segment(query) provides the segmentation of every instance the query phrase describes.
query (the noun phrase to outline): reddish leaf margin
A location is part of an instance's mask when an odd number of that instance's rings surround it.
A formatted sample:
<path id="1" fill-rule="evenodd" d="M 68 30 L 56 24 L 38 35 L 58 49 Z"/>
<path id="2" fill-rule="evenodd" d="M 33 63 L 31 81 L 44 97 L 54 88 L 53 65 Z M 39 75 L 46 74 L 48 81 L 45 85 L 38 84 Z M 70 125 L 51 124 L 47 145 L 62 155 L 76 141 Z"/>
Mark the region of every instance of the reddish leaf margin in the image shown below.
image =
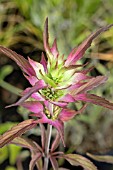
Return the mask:
<path id="1" fill-rule="evenodd" d="M 35 127 L 37 123 L 32 119 L 28 119 L 30 120 L 26 120 L 20 123 L 13 127 L 9 130 L 4 133 L 4 134 L 0 136 L 0 148 L 11 142 L 13 139 L 19 136 L 20 136 L 27 131 Z"/>

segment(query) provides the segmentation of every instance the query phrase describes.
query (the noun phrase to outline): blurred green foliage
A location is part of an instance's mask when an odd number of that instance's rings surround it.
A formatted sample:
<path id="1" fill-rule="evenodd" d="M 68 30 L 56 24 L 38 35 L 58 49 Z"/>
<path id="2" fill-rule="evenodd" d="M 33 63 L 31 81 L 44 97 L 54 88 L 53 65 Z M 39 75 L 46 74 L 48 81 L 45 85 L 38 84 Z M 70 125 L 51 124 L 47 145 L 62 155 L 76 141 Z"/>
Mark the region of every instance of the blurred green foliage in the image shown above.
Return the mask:
<path id="1" fill-rule="evenodd" d="M 2 67 L 0 71 L 0 79 L 3 80 L 4 80 L 4 78 L 10 74 L 13 70 L 13 67 L 10 65 L 6 65 Z"/>
<path id="2" fill-rule="evenodd" d="M 8 167 L 4 170 L 16 170 L 16 168 L 11 166 L 6 166 Z"/>
<path id="3" fill-rule="evenodd" d="M 58 46 L 60 53 L 63 53 L 67 56 L 72 48 L 76 46 L 86 38 L 91 32 L 100 27 L 104 26 L 108 24 L 113 23 L 113 0 L 105 1 L 107 0 L 69 0 L 71 1 L 63 0 L 0 0 L 0 44 L 14 49 L 18 51 L 22 51 L 26 55 L 36 49 L 42 51 L 43 49 L 43 43 L 42 36 L 45 19 L 48 16 L 49 20 L 50 43 L 52 43 L 55 36 L 57 38 Z M 91 105 L 87 107 L 86 112 L 82 115 L 78 116 L 70 122 L 66 124 L 66 132 L 67 146 L 73 145 L 72 151 L 76 149 L 77 151 L 82 153 L 86 151 L 95 149 L 99 151 L 104 151 L 104 148 L 108 148 L 113 147 L 112 134 L 110 139 L 110 133 L 109 128 L 113 126 L 113 122 L 112 113 L 108 109 L 104 109 L 98 106 Z M 109 78 L 107 84 L 99 88 L 94 91 L 97 95 L 104 96 L 112 101 L 113 101 L 113 90 L 112 86 L 113 82 L 113 63 L 109 60 L 104 63 L 96 59 L 90 60 L 90 65 L 95 65 L 96 68 L 93 73 L 95 75 L 98 73 L 104 75 L 108 74 Z M 106 32 L 93 43 L 93 48 L 91 47 L 92 51 L 106 52 L 109 49 L 113 54 L 113 29 Z M 12 166 L 15 164 L 17 156 L 20 152 L 21 148 L 15 148 L 15 146 L 11 145 L 0 150 L 1 155 L 0 158 L 0 163 L 2 163 L 5 159 L 10 158 L 10 163 Z M 0 65 L 0 81 L 2 81 L 12 72 L 14 68 L 8 65 L 4 62 L 5 63 Z M 0 135 L 16 123 L 7 122 L 0 125 Z M 24 110 L 19 107 L 18 111 L 23 117 L 25 120 L 28 116 L 28 112 L 25 114 L 23 114 Z M 11 91 L 11 86 L 7 84 L 1 85 L 1 86 Z M 13 170 L 15 167 L 8 166 L 5 170 Z M 95 141 L 97 142 L 96 148 L 92 148 Z M 86 57 L 90 55 L 90 51 L 86 53 Z M 83 63 L 86 58 L 85 58 L 80 62 Z M 80 105 L 76 105 L 75 108 L 80 107 Z M 108 136 L 106 134 L 107 130 L 109 131 Z M 36 57 L 36 61 L 38 57 L 38 53 Z M 13 89 L 12 92 L 16 92 Z M 18 95 L 18 89 L 17 92 Z"/>
<path id="4" fill-rule="evenodd" d="M 6 146 L 0 149 L 0 164 L 4 162 L 5 160 L 9 158 L 9 162 L 11 166 L 12 165 L 13 166 L 9 168 L 13 168 L 11 169 L 13 170 L 15 164 L 19 155 L 22 148 L 18 146 L 14 145 L 9 145 L 7 146 Z"/>

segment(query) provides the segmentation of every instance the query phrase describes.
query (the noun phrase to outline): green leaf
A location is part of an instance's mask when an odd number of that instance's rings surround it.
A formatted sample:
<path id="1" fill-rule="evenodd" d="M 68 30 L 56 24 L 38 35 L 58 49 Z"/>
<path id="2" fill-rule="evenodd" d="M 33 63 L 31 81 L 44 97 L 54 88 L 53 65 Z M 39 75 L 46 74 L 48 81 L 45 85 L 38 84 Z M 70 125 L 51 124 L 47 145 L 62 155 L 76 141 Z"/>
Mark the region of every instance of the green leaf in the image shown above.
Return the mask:
<path id="1" fill-rule="evenodd" d="M 9 122 L 5 122 L 7 123 L 1 123 L 0 126 L 0 134 L 2 134 L 6 132 L 6 131 L 18 123 Z"/>
<path id="2" fill-rule="evenodd" d="M 0 79 L 2 79 L 2 80 L 13 71 L 13 67 L 10 65 L 6 65 L 5 67 L 4 65 L 0 71 Z"/>
<path id="3" fill-rule="evenodd" d="M 21 147 L 14 145 L 10 144 L 12 145 L 9 145 L 9 150 L 10 154 L 9 159 L 10 164 L 13 165 L 15 164 L 18 156 L 21 150 Z"/>
<path id="4" fill-rule="evenodd" d="M 7 166 L 5 170 L 17 170 L 15 167 L 11 166 Z"/>
<path id="5" fill-rule="evenodd" d="M 8 157 L 8 148 L 6 147 L 2 148 L 0 150 L 0 164 L 4 162 Z"/>
<path id="6" fill-rule="evenodd" d="M 68 154 L 61 156 L 66 159 L 72 166 L 81 166 L 85 169 L 83 170 L 97 170 L 96 166 L 89 160 L 86 158 L 80 155 L 76 154 Z"/>
<path id="7" fill-rule="evenodd" d="M 87 156 L 88 156 L 93 159 L 100 162 L 104 162 L 113 164 L 113 156 L 107 155 L 95 155 L 88 153 L 87 152 Z"/>

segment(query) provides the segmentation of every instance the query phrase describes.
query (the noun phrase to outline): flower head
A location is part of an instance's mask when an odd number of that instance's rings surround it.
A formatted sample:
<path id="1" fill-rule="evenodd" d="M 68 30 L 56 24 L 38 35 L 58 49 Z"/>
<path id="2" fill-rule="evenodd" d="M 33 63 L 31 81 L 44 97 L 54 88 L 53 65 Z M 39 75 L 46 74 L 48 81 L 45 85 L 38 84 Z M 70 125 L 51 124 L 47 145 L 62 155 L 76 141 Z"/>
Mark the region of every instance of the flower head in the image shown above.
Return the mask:
<path id="1" fill-rule="evenodd" d="M 88 90 L 89 91 L 102 84 L 106 82 L 107 78 L 106 76 L 101 76 L 93 77 L 86 75 L 93 68 L 85 69 L 84 68 L 85 65 L 76 65 L 77 61 L 82 58 L 84 54 L 87 49 L 91 44 L 94 38 L 96 38 L 100 33 L 105 31 L 109 29 L 113 24 L 102 28 L 93 33 L 84 41 L 78 47 L 73 49 L 65 61 L 64 55 L 60 55 L 57 47 L 56 38 L 54 41 L 51 48 L 49 44 L 48 23 L 48 19 L 46 19 L 43 36 L 44 46 L 47 58 L 47 62 L 44 54 L 42 52 L 42 55 L 40 63 L 28 58 L 28 60 L 24 59 L 24 57 L 19 55 L 7 48 L 0 46 L 0 51 L 7 55 L 12 59 L 20 66 L 23 71 L 26 78 L 30 83 L 32 87 L 25 89 L 22 94 L 22 98 L 17 102 L 11 106 L 20 105 L 28 109 L 35 114 L 32 115 L 38 117 L 37 122 L 44 123 L 48 123 L 54 126 L 59 132 L 61 136 L 63 142 L 64 142 L 63 135 L 63 122 L 71 119 L 77 114 L 81 112 L 85 109 L 86 105 L 85 105 L 78 111 L 73 110 L 68 107 L 69 102 L 77 102 L 79 101 L 90 102 L 94 104 L 100 105 L 113 110 L 113 104 L 101 97 L 97 96 L 93 94 L 88 94 Z"/>

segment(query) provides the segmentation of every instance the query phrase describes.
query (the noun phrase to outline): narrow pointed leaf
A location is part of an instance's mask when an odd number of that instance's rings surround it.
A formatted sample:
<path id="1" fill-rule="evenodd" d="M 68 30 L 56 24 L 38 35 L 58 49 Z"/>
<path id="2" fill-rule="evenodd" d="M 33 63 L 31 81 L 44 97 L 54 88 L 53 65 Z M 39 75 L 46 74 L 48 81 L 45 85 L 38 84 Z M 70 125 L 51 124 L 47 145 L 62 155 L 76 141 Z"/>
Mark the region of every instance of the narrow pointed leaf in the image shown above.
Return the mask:
<path id="1" fill-rule="evenodd" d="M 87 152 L 87 156 L 88 156 L 93 159 L 100 162 L 104 162 L 113 164 L 113 156 L 107 155 L 95 155 L 88 153 Z"/>
<path id="2" fill-rule="evenodd" d="M 13 127 L 2 135 L 0 137 L 0 147 L 3 147 L 4 146 L 10 142 L 15 138 L 22 135 L 22 134 L 31 129 L 35 127 L 36 125 L 36 124 L 33 119 L 28 119 L 30 120 L 26 120 L 20 123 Z"/>
<path id="3" fill-rule="evenodd" d="M 60 142 L 60 138 L 61 138 L 59 133 L 57 131 L 57 134 L 54 141 L 53 142 L 51 148 L 51 152 L 54 152 L 57 148 L 58 147 Z"/>
<path id="4" fill-rule="evenodd" d="M 92 66 L 88 68 L 81 71 L 83 74 L 86 74 L 90 72 L 94 69 L 94 66 Z"/>
<path id="5" fill-rule="evenodd" d="M 96 166 L 89 160 L 86 158 L 80 155 L 76 154 L 67 154 L 62 156 L 73 166 L 81 166 L 85 169 L 83 170 L 97 170 Z"/>
<path id="6" fill-rule="evenodd" d="M 40 124 L 41 132 L 41 138 L 42 148 L 44 151 L 46 139 L 46 132 L 45 128 L 43 124 Z"/>
<path id="7" fill-rule="evenodd" d="M 29 82 L 33 87 L 38 81 L 38 80 L 36 76 L 28 76 L 25 74 L 24 73 L 25 78 L 26 78 Z"/>
<path id="8" fill-rule="evenodd" d="M 60 135 L 62 142 L 65 148 L 64 134 L 64 124 L 61 120 L 57 120 L 55 124 L 54 121 L 52 124 L 58 131 Z"/>
<path id="9" fill-rule="evenodd" d="M 59 168 L 58 163 L 55 157 L 51 156 L 53 157 L 50 157 L 51 165 L 52 163 L 53 170 L 58 170 L 58 166 Z"/>
<path id="10" fill-rule="evenodd" d="M 37 92 L 35 92 L 30 96 L 33 98 L 38 101 L 45 101 L 45 99 L 41 96 L 42 95 L 38 93 L 40 92 L 35 91 Z M 29 92 L 31 88 L 31 86 L 29 89 L 29 87 L 25 89 L 21 94 L 21 96 L 23 96 L 27 94 L 28 92 L 29 94 Z"/>
<path id="11" fill-rule="evenodd" d="M 11 50 L 5 47 L 1 46 L 0 47 L 0 53 L 2 53 L 10 58 L 15 61 L 22 70 L 29 75 L 34 75 L 35 76 L 36 75 L 35 72 L 27 60 L 22 56 Z"/>
<path id="12" fill-rule="evenodd" d="M 95 88 L 101 84 L 105 83 L 107 79 L 107 77 L 105 76 L 99 76 L 95 77 L 91 79 L 86 83 L 79 88 L 74 90 L 72 90 L 72 94 L 75 94 L 73 95 L 80 93 L 84 93 Z"/>
<path id="13" fill-rule="evenodd" d="M 37 113 L 43 112 L 43 106 L 40 102 L 36 101 L 28 101 L 21 104 L 22 107 L 23 105 L 23 107 L 28 109 L 29 110 L 34 113 L 35 113 L 39 114 Z"/>
<path id="14" fill-rule="evenodd" d="M 54 152 L 53 153 L 52 151 L 51 156 L 55 156 L 56 158 L 60 156 L 58 155 L 64 155 L 64 152 L 58 151 Z"/>
<path id="15" fill-rule="evenodd" d="M 42 149 L 39 144 L 34 141 L 33 142 L 35 145 L 38 151 L 42 152 Z"/>
<path id="16" fill-rule="evenodd" d="M 111 26 L 112 28 L 113 24 L 112 24 L 110 25 L 109 25 L 105 27 L 103 27 L 99 29 L 93 33 L 91 33 L 87 39 L 82 42 L 84 43 L 82 43 L 77 47 L 79 48 L 74 48 L 70 54 L 69 55 L 65 63 L 66 68 L 67 67 L 71 65 L 74 65 L 76 62 L 77 61 L 83 56 L 85 52 L 90 46 L 93 40 L 94 39 L 101 33 L 107 31 Z"/>
<path id="17" fill-rule="evenodd" d="M 42 158 L 41 158 L 37 160 L 36 165 L 36 166 L 38 170 L 43 170 L 43 163 Z"/>
<path id="18" fill-rule="evenodd" d="M 59 53 L 58 50 L 57 46 L 56 39 L 55 39 L 52 46 L 51 51 L 55 58 L 57 57 Z"/>
<path id="19" fill-rule="evenodd" d="M 42 79 L 42 77 L 40 73 L 41 72 L 44 76 L 45 74 L 45 73 L 43 65 L 38 62 L 33 60 L 30 58 L 28 58 L 28 60 L 30 64 L 33 68 L 36 74 L 36 76 L 38 79 Z"/>
<path id="20" fill-rule="evenodd" d="M 51 51 L 51 49 L 49 45 L 49 39 L 48 26 L 48 19 L 47 17 L 45 23 L 44 27 L 43 38 L 44 46 L 47 56 L 49 63 L 48 61 L 48 66 L 50 63 L 51 65 L 54 60 L 55 59 Z"/>
<path id="21" fill-rule="evenodd" d="M 47 53 L 49 53 L 47 52 L 51 53 L 51 50 L 50 49 L 48 40 L 49 40 L 48 27 L 48 18 L 46 18 L 45 25 L 44 26 L 44 30 L 43 37 L 44 47 Z"/>
<path id="22" fill-rule="evenodd" d="M 69 109 L 62 109 L 62 110 L 59 116 L 59 119 L 64 122 L 64 121 L 68 121 L 72 119 L 75 115 L 82 113 L 86 108 L 87 104 L 85 105 L 81 108 L 81 109 L 77 111 Z"/>
<path id="23" fill-rule="evenodd" d="M 33 170 L 35 165 L 36 165 L 36 163 L 42 156 L 42 154 L 40 153 L 36 153 L 36 155 L 33 155 L 32 160 L 30 162 L 29 166 L 29 170 Z"/>
<path id="24" fill-rule="evenodd" d="M 15 144 L 25 148 L 29 148 L 28 149 L 36 151 L 37 150 L 42 151 L 41 147 L 38 145 L 38 143 L 36 146 L 36 144 L 30 139 L 24 138 L 26 137 L 17 137 L 10 142 L 13 144 Z M 37 146 L 37 145 L 38 146 L 37 148 Z"/>
<path id="25" fill-rule="evenodd" d="M 44 71 L 47 72 L 47 62 L 45 58 L 44 53 L 42 53 L 41 61 L 40 62 L 43 66 L 44 67 Z"/>
<path id="26" fill-rule="evenodd" d="M 40 123 L 47 123 L 55 127 L 58 131 L 61 137 L 64 147 L 65 147 L 64 136 L 64 123 L 60 120 L 53 120 L 49 119 L 44 115 L 46 114 L 43 114 L 41 119 L 35 121 L 35 122 Z"/>
<path id="27" fill-rule="evenodd" d="M 43 80 L 39 80 L 34 86 L 30 88 L 26 94 L 21 97 L 19 101 L 13 104 L 6 107 L 6 108 L 14 106 L 20 105 L 34 93 L 41 89 L 45 88 L 46 86 L 45 82 Z"/>
<path id="28" fill-rule="evenodd" d="M 97 105 L 102 106 L 106 108 L 108 108 L 112 110 L 113 110 L 113 103 L 110 102 L 104 98 L 101 97 L 93 94 L 78 94 L 77 96 L 76 94 L 75 100 L 83 101 L 92 103 Z"/>
<path id="29" fill-rule="evenodd" d="M 59 99 L 59 101 L 68 102 L 74 102 L 75 101 L 74 97 L 70 94 L 67 94 L 65 95 Z M 74 88 L 74 90 L 76 86 L 75 84 Z M 79 85 L 79 87 L 80 87 L 80 86 Z M 72 87 L 72 89 L 73 89 L 73 88 Z"/>

